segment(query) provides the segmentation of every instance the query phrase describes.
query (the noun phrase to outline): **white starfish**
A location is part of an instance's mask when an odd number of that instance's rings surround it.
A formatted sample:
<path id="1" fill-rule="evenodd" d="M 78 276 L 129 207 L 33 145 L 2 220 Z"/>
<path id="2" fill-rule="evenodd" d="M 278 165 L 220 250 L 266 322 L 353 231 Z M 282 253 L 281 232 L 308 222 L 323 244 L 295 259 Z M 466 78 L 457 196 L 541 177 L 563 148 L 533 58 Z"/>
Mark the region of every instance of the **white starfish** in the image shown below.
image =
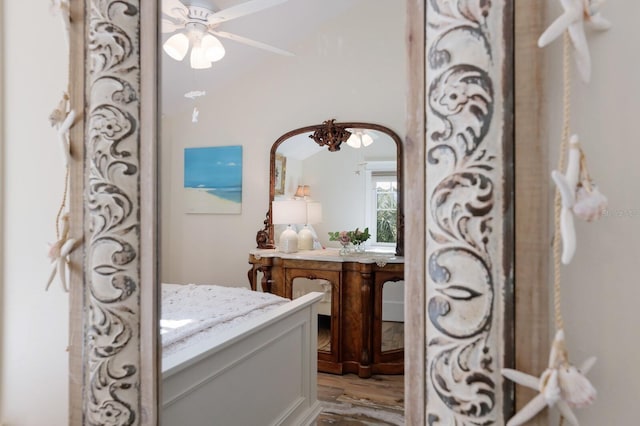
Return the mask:
<path id="1" fill-rule="evenodd" d="M 591 71 L 591 60 L 585 33 L 584 30 L 584 22 L 587 21 L 594 29 L 602 31 L 607 30 L 611 27 L 611 23 L 603 17 L 599 11 L 599 7 L 603 2 L 603 0 L 559 0 L 565 12 L 553 22 L 544 32 L 540 37 L 538 41 L 538 47 L 544 47 L 557 38 L 568 29 L 570 37 L 575 49 L 575 60 L 581 77 L 585 82 L 589 82 Z"/>
<path id="2" fill-rule="evenodd" d="M 575 426 L 579 425 L 578 421 L 571 408 L 589 405 L 595 400 L 596 391 L 585 376 L 596 362 L 595 356 L 587 359 L 579 369 L 569 364 L 565 347 L 563 330 L 558 330 L 550 353 L 549 366 L 539 378 L 516 370 L 508 369 L 502 369 L 502 375 L 516 383 L 541 392 L 535 397 L 508 421 L 507 426 L 518 426 L 525 423 L 536 415 L 547 406 L 551 407 L 555 405 L 566 420 L 571 424 Z"/>
<path id="3" fill-rule="evenodd" d="M 579 141 L 577 135 L 572 135 L 570 139 L 567 166 L 566 170 L 564 174 L 554 170 L 551 175 L 559 191 L 562 198 L 562 206 L 560 218 L 560 230 L 562 241 L 562 254 L 561 259 L 563 264 L 570 263 L 575 253 L 576 247 L 576 236 L 572 209 L 575 203 L 580 170 L 580 152 Z"/>
<path id="4" fill-rule="evenodd" d="M 67 292 L 69 291 L 66 277 L 67 265 L 69 261 L 68 256 L 73 250 L 77 240 L 73 238 L 69 238 L 69 220 L 68 213 L 65 213 L 62 218 L 62 234 L 60 239 L 50 246 L 49 251 L 49 256 L 51 260 L 51 271 L 44 291 L 48 290 L 54 279 L 57 273 L 60 279 L 64 291 Z"/>
<path id="5" fill-rule="evenodd" d="M 75 110 L 69 110 L 69 98 L 67 93 L 64 93 L 62 99 L 54 111 L 50 114 L 49 119 L 51 124 L 57 131 L 57 135 L 63 152 L 65 165 L 68 166 L 71 160 L 69 137 L 69 129 L 73 126 L 76 116 Z"/>
<path id="6" fill-rule="evenodd" d="M 76 115 L 75 110 L 71 110 L 66 117 L 58 129 L 58 138 L 63 150 L 64 158 L 65 162 L 65 166 L 68 166 L 71 160 L 71 156 L 69 136 L 69 129 L 73 126 Z"/>

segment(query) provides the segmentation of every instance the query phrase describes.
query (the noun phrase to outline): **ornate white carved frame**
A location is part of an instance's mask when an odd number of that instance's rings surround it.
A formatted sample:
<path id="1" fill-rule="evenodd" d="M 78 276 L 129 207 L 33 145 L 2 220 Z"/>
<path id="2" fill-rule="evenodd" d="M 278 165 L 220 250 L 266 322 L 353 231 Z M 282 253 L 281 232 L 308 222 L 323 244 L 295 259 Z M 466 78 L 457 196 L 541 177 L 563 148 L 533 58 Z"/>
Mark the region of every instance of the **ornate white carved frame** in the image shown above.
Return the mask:
<path id="1" fill-rule="evenodd" d="M 513 364 L 514 348 L 530 352 L 515 362 L 520 369 L 536 368 L 547 349 L 534 339 L 546 339 L 546 290 L 533 290 L 543 274 L 545 252 L 533 254 L 538 276 L 528 276 L 535 282 L 522 284 L 529 297 L 522 304 L 514 294 L 514 255 L 521 256 L 517 237 L 514 244 L 513 162 L 527 156 L 521 167 L 524 173 L 539 176 L 540 166 L 528 166 L 546 155 L 542 150 L 514 155 L 514 101 L 532 123 L 539 124 L 536 84 L 523 83 L 522 95 L 514 96 L 514 2 L 489 0 L 424 0 L 407 2 L 410 93 L 405 151 L 407 200 L 406 231 L 407 286 L 406 325 L 406 424 L 454 425 L 501 424 L 513 409 L 514 392 L 499 376 L 499 367 Z M 75 254 L 72 280 L 70 412 L 70 424 L 157 425 L 158 377 L 156 263 L 156 174 L 157 4 L 138 0 L 72 0 L 72 73 L 74 105 L 84 105 L 83 123 L 73 130 L 72 213 L 75 219 L 73 233 L 84 238 L 83 251 Z M 528 22 L 516 39 L 522 41 L 530 67 L 521 74 L 524 78 L 536 77 L 539 67 L 533 41 L 542 10 L 539 5 L 518 5 Z M 537 316 L 534 336 L 514 334 L 514 306 L 516 325 L 524 314 Z M 545 228 L 514 233 L 527 240 L 546 233 Z M 523 197 L 545 208 L 546 193 Z M 518 147 L 528 145 L 536 132 L 518 137 Z M 539 217 L 519 215 L 516 208 L 516 216 L 547 223 Z M 518 309 L 533 302 L 534 308 Z M 532 189 L 519 185 L 515 191 Z"/>

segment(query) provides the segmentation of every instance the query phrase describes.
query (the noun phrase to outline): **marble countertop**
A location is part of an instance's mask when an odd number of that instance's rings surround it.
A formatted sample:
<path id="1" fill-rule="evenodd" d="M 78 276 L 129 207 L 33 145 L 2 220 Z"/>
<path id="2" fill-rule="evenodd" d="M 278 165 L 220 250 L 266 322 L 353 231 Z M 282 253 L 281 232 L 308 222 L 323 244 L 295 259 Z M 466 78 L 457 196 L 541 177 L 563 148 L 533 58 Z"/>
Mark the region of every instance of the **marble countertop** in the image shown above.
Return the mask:
<path id="1" fill-rule="evenodd" d="M 285 253 L 281 252 L 276 249 L 253 249 L 248 253 L 258 259 L 261 257 L 277 257 L 285 259 L 320 261 L 343 262 L 378 263 L 404 263 L 404 257 L 398 256 L 392 253 L 378 252 L 373 251 L 357 252 L 350 253 L 346 255 L 339 255 L 339 248 L 324 248 L 326 249 L 308 250 L 301 250 L 294 253 Z"/>

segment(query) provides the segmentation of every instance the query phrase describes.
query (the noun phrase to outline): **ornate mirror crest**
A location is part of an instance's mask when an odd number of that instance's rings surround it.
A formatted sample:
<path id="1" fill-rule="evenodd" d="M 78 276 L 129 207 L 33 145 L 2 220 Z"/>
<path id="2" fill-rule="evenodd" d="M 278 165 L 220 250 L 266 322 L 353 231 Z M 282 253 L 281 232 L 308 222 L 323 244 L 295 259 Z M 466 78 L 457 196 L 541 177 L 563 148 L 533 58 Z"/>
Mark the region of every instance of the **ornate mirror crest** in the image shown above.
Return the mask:
<path id="1" fill-rule="evenodd" d="M 340 145 L 346 141 L 352 135 L 345 126 L 336 124 L 334 119 L 329 119 L 331 120 L 324 121 L 322 126 L 319 126 L 310 137 L 312 139 L 320 146 L 327 146 L 330 152 L 340 151 Z"/>

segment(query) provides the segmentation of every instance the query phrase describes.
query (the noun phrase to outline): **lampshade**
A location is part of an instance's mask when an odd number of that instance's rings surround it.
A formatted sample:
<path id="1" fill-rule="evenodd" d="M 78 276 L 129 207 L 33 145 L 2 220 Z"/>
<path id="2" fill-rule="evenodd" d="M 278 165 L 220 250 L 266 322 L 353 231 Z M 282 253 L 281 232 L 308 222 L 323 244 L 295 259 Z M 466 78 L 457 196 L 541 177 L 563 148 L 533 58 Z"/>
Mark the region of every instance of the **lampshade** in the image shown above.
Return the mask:
<path id="1" fill-rule="evenodd" d="M 309 201 L 307 204 L 307 219 L 306 224 L 317 224 L 322 222 L 322 211 L 321 202 Z"/>
<path id="2" fill-rule="evenodd" d="M 163 50 L 172 58 L 178 61 L 182 61 L 186 55 L 188 51 L 189 45 L 189 40 L 187 36 L 183 33 L 177 33 L 169 38 L 163 45 Z"/>
<path id="3" fill-rule="evenodd" d="M 190 61 L 191 68 L 196 69 L 206 69 L 211 67 L 212 65 L 210 61 L 207 58 L 205 49 L 201 46 L 193 46 L 191 50 Z"/>
<path id="4" fill-rule="evenodd" d="M 225 49 L 221 42 L 214 36 L 203 31 L 206 31 L 198 27 L 190 27 L 188 35 L 184 33 L 180 32 L 170 37 L 163 45 L 164 51 L 172 58 L 179 61 L 183 60 L 189 50 L 189 45 L 191 44 L 190 64 L 193 69 L 203 69 L 210 68 L 213 62 L 221 60 L 225 55 Z"/>
<path id="5" fill-rule="evenodd" d="M 210 34 L 206 34 L 202 40 L 201 46 L 204 50 L 206 59 L 210 62 L 215 62 L 220 60 L 224 57 L 226 52 L 224 47 L 220 41 L 217 38 Z"/>
<path id="6" fill-rule="evenodd" d="M 347 139 L 347 144 L 354 148 L 359 148 L 362 146 L 367 147 L 373 143 L 373 138 L 363 130 L 359 129 L 355 129 L 351 131 L 351 136 Z"/>
<path id="7" fill-rule="evenodd" d="M 301 224 L 306 222 L 307 209 L 306 202 L 302 200 L 274 200 L 272 203 L 272 224 L 288 224 L 287 229 L 280 235 L 278 247 L 281 252 L 288 253 L 296 252 L 298 249 L 298 234 L 291 228 L 290 224 Z"/>
<path id="8" fill-rule="evenodd" d="M 298 185 L 296 192 L 294 195 L 296 197 L 308 197 L 310 194 L 310 189 L 309 185 Z"/>
<path id="9" fill-rule="evenodd" d="M 302 200 L 274 200 L 272 203 L 272 224 L 302 224 L 306 223 L 307 217 L 307 203 Z"/>

